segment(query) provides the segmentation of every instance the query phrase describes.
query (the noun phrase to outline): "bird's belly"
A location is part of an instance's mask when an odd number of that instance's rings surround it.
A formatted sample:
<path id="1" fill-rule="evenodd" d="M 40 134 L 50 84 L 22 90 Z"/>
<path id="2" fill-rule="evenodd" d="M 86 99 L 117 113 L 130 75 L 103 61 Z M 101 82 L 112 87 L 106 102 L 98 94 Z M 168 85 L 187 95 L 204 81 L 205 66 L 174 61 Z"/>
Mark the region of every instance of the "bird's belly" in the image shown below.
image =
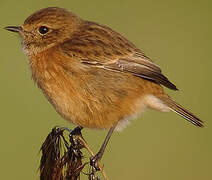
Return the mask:
<path id="1" fill-rule="evenodd" d="M 94 69 L 90 68 L 80 72 L 65 72 L 63 69 L 57 72 L 47 71 L 46 70 L 45 75 L 33 72 L 33 78 L 49 101 L 54 107 L 57 112 L 65 119 L 73 123 L 84 127 L 102 129 L 106 129 L 110 128 L 117 123 L 117 129 L 121 129 L 127 124 L 128 120 L 136 117 L 146 109 L 147 105 L 144 97 L 149 93 L 151 94 L 154 90 L 154 86 L 150 82 L 134 76 L 122 73 L 117 73 L 102 69 Z M 159 86 L 154 85 L 156 89 Z"/>
<path id="2" fill-rule="evenodd" d="M 58 96 L 55 98 L 51 98 L 51 101 L 50 101 L 58 113 L 65 119 L 77 125 L 84 127 L 98 129 L 108 129 L 114 125 L 117 124 L 117 126 L 116 130 L 120 131 L 121 130 L 125 128 L 130 122 L 130 120 L 134 119 L 141 115 L 141 113 L 145 111 L 147 106 L 146 105 L 142 98 L 138 100 L 133 104 L 129 105 L 131 106 L 129 107 L 124 106 L 129 109 L 124 110 L 124 108 L 119 107 L 119 110 L 114 111 L 109 105 L 105 108 L 104 104 L 100 105 L 96 105 L 90 106 L 86 103 L 80 100 L 77 101 L 77 103 L 75 102 L 67 96 L 63 95 L 64 96 Z M 92 104 L 91 101 L 89 104 Z M 65 101 L 63 100 L 66 99 Z"/>
<path id="3" fill-rule="evenodd" d="M 129 92 L 131 91 L 125 92 L 122 96 L 120 93 L 116 93 L 106 88 L 104 92 L 102 92 L 100 96 L 99 92 L 93 92 L 93 94 L 88 93 L 84 94 L 79 87 L 77 93 L 72 92 L 64 87 L 61 89 L 52 85 L 51 88 L 47 90 L 47 88 L 41 88 L 49 101 L 54 107 L 57 112 L 65 119 L 75 124 L 83 127 L 99 129 L 108 129 L 114 125 L 117 124 L 116 130 L 121 130 L 128 125 L 131 119 L 135 119 L 137 117 L 145 110 L 147 106 L 143 95 L 138 95 L 140 94 Z"/>

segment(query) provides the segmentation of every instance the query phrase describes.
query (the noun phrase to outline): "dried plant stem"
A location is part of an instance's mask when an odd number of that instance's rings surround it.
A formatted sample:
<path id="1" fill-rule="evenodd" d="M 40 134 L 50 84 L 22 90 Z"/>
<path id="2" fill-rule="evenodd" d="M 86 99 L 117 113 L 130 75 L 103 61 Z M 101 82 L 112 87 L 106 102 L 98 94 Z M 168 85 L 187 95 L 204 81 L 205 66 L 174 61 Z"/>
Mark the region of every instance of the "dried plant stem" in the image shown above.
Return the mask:
<path id="1" fill-rule="evenodd" d="M 42 154 L 40 164 L 40 180 L 69 180 L 67 179 L 80 180 L 80 174 L 82 173 L 85 175 L 87 175 L 89 180 L 99 180 L 97 173 L 98 169 L 102 175 L 104 180 L 108 180 L 108 179 L 102 165 L 97 161 L 97 167 L 90 164 L 90 170 L 88 174 L 82 172 L 83 168 L 89 163 L 87 162 L 83 163 L 83 154 L 81 149 L 85 148 L 92 157 L 96 156 L 83 137 L 81 133 L 81 129 L 82 128 L 78 127 L 71 131 L 67 128 L 54 127 L 49 134 L 42 145 L 41 150 Z M 65 129 L 69 132 L 69 139 L 67 140 L 66 136 L 63 135 Z"/>

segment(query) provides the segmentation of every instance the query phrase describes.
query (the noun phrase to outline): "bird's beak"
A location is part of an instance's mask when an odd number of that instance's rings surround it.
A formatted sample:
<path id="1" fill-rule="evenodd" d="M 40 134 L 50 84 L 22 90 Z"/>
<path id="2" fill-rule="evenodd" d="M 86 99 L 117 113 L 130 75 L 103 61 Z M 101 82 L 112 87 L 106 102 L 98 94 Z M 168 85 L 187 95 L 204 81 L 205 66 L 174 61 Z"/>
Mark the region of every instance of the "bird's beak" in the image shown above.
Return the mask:
<path id="1" fill-rule="evenodd" d="M 3 29 L 5 29 L 12 32 L 21 32 L 22 31 L 22 27 L 20 26 L 8 26 Z"/>

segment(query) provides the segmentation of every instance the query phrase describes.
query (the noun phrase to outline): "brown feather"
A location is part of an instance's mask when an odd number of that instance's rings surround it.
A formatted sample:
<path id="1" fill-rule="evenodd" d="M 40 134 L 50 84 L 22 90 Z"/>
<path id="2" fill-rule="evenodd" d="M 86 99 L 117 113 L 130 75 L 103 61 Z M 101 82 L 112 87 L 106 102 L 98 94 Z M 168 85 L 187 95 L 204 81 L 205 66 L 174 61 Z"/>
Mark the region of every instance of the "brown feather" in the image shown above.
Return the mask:
<path id="1" fill-rule="evenodd" d="M 127 59 L 121 59 L 112 63 L 104 65 L 104 67 L 109 68 L 107 69 L 112 69 L 124 72 L 128 72 L 133 74 L 136 76 L 141 77 L 145 79 L 150 80 L 156 83 L 161 84 L 171 89 L 176 90 L 177 90 L 176 86 L 167 79 L 160 71 L 156 70 L 150 66 L 148 65 L 152 65 L 154 68 L 153 64 L 147 63 L 144 61 L 143 60 L 143 64 L 140 62 L 138 63 L 131 61 L 131 58 Z"/>
<path id="2" fill-rule="evenodd" d="M 203 127 L 203 121 L 200 120 L 200 119 L 190 112 L 174 101 L 167 95 L 163 95 L 159 97 L 167 106 L 171 108 L 171 110 L 175 112 L 193 124 L 200 127 Z"/>
<path id="3" fill-rule="evenodd" d="M 28 55 L 33 79 L 55 109 L 62 117 L 74 123 L 83 127 L 96 128 L 110 128 L 120 122 L 124 122 L 136 117 L 148 107 L 154 109 L 162 111 L 166 111 L 171 109 L 190 121 L 195 124 L 201 126 L 201 121 L 189 112 L 178 105 L 171 100 L 166 99 L 162 102 L 156 97 L 166 96 L 161 85 L 176 90 L 176 86 L 169 81 L 162 73 L 160 67 L 153 63 L 141 50 L 137 49 L 135 45 L 118 33 L 107 27 L 96 23 L 85 21 L 70 12 L 60 8 L 46 8 L 34 13 L 25 21 L 24 25 L 19 28 L 19 33 L 23 40 L 22 44 L 25 53 Z M 42 34 L 39 30 L 41 26 L 46 26 L 49 30 L 47 34 Z"/>
<path id="4" fill-rule="evenodd" d="M 130 42 L 120 34 L 105 26 L 90 22 L 86 22 L 82 27 L 83 30 L 76 32 L 72 37 L 72 39 L 65 42 L 62 47 L 63 51 L 70 56 L 78 57 L 79 61 L 85 64 L 90 65 L 95 65 L 101 68 L 105 68 L 109 70 L 113 70 L 120 71 L 133 74 L 134 75 L 154 82 L 158 84 L 161 84 L 173 90 L 177 90 L 176 86 L 172 83 L 162 74 L 161 69 L 139 50 Z"/>

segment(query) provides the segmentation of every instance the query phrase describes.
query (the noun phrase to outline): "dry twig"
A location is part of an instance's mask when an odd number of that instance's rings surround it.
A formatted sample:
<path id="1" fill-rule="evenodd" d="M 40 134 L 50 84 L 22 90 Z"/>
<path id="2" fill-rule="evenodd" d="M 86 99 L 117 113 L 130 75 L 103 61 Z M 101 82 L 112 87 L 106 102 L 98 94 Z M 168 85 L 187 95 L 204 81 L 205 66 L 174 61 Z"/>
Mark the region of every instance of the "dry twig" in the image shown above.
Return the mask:
<path id="1" fill-rule="evenodd" d="M 71 131 L 66 128 L 61 128 L 55 126 L 49 134 L 43 144 L 41 148 L 42 155 L 40 163 L 40 179 L 43 180 L 80 180 L 80 173 L 87 175 L 89 180 L 99 180 L 100 178 L 96 176 L 96 169 L 90 165 L 90 162 L 83 162 L 83 154 L 81 150 L 84 147 L 90 154 L 92 158 L 94 155 L 94 153 L 88 145 L 88 144 L 82 136 L 80 127 Z M 108 179 L 104 171 L 102 166 L 98 162 L 98 166 L 105 180 L 109 180 Z M 90 172 L 86 174 L 82 170 L 84 169 L 85 165 L 89 165 Z M 64 134 L 65 129 L 69 131 L 69 136 L 68 141 Z"/>

